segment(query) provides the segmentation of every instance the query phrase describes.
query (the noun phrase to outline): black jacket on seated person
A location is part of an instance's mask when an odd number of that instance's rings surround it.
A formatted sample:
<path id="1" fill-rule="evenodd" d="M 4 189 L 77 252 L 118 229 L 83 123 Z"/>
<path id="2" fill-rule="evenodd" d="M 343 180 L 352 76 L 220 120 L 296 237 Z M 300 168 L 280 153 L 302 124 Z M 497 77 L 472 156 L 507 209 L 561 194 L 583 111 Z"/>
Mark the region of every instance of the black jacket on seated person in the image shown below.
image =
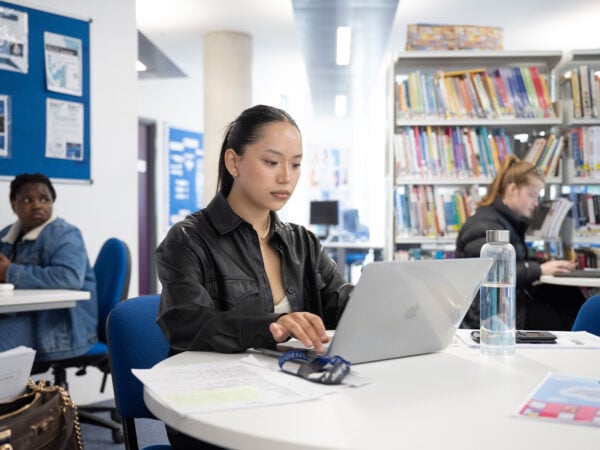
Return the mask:
<path id="1" fill-rule="evenodd" d="M 158 273 L 162 286 L 158 323 L 169 341 L 173 352 L 192 350 L 201 351 L 240 352 L 252 347 L 275 347 L 276 343 L 269 330 L 269 324 L 282 314 L 274 313 L 273 300 L 269 283 L 264 267 L 258 236 L 251 225 L 234 213 L 223 195 L 219 192 L 206 208 L 188 216 L 171 228 L 156 252 Z M 317 237 L 303 226 L 283 222 L 271 211 L 272 233 L 269 243 L 278 251 L 281 258 L 283 283 L 292 311 L 306 311 L 319 315 L 328 329 L 334 329 L 353 288 L 341 276 L 334 261 L 324 252 Z"/>
<path id="2" fill-rule="evenodd" d="M 521 217 L 505 205 L 499 198 L 492 205 L 479 207 L 474 215 L 469 217 L 461 229 L 457 238 L 455 255 L 460 258 L 471 257 L 479 257 L 481 248 L 486 240 L 486 230 L 499 229 L 509 230 L 510 242 L 516 251 L 516 329 L 547 330 L 571 330 L 576 314 L 585 298 L 578 287 L 541 284 L 533 285 L 541 276 L 540 261 L 528 258 L 528 251 L 525 241 L 525 234 L 530 221 L 526 218 Z M 480 309 L 479 296 L 476 296 L 461 326 L 465 328 L 480 328 Z"/>
<path id="3" fill-rule="evenodd" d="M 509 231 L 510 242 L 515 249 L 516 257 L 517 283 L 517 328 L 523 329 L 525 323 L 526 305 L 530 300 L 531 295 L 528 291 L 534 282 L 540 279 L 541 273 L 539 261 L 528 259 L 528 252 L 525 240 L 525 234 L 529 224 L 528 219 L 520 216 L 505 205 L 500 199 L 496 199 L 492 205 L 479 207 L 474 215 L 468 218 L 460 230 L 456 243 L 455 257 L 459 258 L 480 257 L 481 247 L 486 243 L 486 230 L 500 229 Z M 479 298 L 477 295 L 462 325 L 467 328 L 479 328 Z"/>

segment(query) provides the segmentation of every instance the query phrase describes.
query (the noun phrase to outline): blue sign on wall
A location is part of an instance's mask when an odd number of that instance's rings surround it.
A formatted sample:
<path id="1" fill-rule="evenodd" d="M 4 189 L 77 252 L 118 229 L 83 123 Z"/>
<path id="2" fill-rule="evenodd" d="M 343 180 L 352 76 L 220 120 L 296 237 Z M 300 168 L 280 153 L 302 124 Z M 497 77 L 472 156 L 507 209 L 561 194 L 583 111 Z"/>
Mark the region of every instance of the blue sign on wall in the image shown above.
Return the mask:
<path id="1" fill-rule="evenodd" d="M 168 131 L 168 151 L 169 159 L 168 163 L 169 177 L 169 225 L 173 225 L 195 211 L 202 208 L 204 171 L 203 150 L 203 134 L 199 133 L 170 127 Z"/>

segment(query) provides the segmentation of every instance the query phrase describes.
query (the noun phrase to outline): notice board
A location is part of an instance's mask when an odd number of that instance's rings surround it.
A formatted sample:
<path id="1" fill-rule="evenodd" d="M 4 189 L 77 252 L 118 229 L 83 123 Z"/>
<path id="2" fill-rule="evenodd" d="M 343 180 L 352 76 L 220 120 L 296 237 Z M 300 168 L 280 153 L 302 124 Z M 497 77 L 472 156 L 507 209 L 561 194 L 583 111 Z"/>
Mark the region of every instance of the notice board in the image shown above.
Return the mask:
<path id="1" fill-rule="evenodd" d="M 74 18 L 0 1 L 0 176 L 12 176 L 22 173 L 40 172 L 53 179 L 91 181 L 90 146 L 90 60 L 89 46 L 90 21 Z"/>
<path id="2" fill-rule="evenodd" d="M 168 225 L 171 226 L 202 207 L 203 203 L 204 157 L 203 146 L 203 134 L 198 132 L 173 127 L 169 125 L 167 135 L 169 186 L 169 210 Z"/>

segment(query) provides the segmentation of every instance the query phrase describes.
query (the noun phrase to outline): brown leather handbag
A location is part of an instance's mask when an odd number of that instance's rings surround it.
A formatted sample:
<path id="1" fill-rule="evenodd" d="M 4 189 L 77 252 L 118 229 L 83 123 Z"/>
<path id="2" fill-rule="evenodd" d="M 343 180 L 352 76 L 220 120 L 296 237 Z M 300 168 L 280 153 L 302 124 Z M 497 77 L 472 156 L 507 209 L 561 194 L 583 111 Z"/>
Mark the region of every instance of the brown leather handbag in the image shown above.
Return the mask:
<path id="1" fill-rule="evenodd" d="M 0 404 L 0 450 L 29 450 L 33 449 L 48 450 L 68 450 L 83 449 L 83 445 L 76 406 L 65 389 L 59 386 L 47 386 L 43 380 L 37 383 L 29 380 L 26 392 L 15 399 Z"/>

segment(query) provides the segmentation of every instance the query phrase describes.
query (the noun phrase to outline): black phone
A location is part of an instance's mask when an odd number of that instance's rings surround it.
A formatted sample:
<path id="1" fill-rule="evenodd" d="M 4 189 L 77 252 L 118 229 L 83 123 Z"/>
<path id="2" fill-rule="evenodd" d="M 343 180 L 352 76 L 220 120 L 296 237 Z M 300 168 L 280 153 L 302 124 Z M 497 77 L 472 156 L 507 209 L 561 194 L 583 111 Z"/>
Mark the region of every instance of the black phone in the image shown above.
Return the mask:
<path id="1" fill-rule="evenodd" d="M 548 344 L 552 344 L 556 343 L 557 336 L 549 331 L 538 331 L 520 330 L 516 330 L 516 343 L 533 343 Z M 476 330 L 471 332 L 471 336 L 474 341 L 478 343 L 480 342 L 480 330 Z"/>
<path id="2" fill-rule="evenodd" d="M 516 330 L 516 343 L 546 343 L 551 344 L 556 343 L 557 336 L 549 331 L 536 331 Z"/>

